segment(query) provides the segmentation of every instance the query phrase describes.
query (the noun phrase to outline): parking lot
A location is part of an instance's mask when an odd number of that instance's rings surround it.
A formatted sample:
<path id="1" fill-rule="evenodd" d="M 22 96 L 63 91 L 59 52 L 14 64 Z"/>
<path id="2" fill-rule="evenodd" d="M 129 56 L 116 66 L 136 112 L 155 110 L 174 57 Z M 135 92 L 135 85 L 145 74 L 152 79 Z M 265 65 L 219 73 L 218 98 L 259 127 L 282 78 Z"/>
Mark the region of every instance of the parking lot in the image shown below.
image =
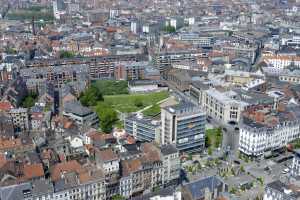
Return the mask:
<path id="1" fill-rule="evenodd" d="M 265 159 L 258 162 L 255 161 L 250 163 L 246 163 L 245 166 L 245 170 L 255 177 L 257 178 L 261 176 L 266 184 L 279 179 L 283 179 L 289 176 L 289 168 L 291 165 L 292 159 L 291 159 L 278 163 L 275 158 L 271 158 L 273 159 Z M 292 153 L 287 153 L 286 156 L 288 156 Z"/>

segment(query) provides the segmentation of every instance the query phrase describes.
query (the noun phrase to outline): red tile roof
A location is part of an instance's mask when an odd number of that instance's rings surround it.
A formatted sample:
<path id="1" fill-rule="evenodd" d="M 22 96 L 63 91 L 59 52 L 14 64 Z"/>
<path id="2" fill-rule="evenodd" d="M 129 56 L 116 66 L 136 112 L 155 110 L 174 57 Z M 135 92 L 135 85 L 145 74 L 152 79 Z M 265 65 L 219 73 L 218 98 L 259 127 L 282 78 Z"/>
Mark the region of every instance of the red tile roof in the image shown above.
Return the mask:
<path id="1" fill-rule="evenodd" d="M 40 162 L 39 164 L 36 164 L 24 165 L 24 175 L 26 180 L 27 178 L 27 180 L 39 177 L 43 177 L 44 175 L 44 171 L 43 166 Z"/>
<path id="2" fill-rule="evenodd" d="M 7 101 L 1 101 L 0 104 L 0 111 L 5 111 L 6 112 L 10 111 L 13 107 L 11 103 Z"/>
<path id="3" fill-rule="evenodd" d="M 56 181 L 60 179 L 62 174 L 62 173 L 75 172 L 78 174 L 82 173 L 84 170 L 80 164 L 75 160 L 74 160 L 62 163 L 60 163 L 56 164 L 51 171 L 51 179 L 52 181 Z"/>
<path id="4" fill-rule="evenodd" d="M 118 155 L 111 150 L 113 149 L 105 149 L 107 150 L 103 150 L 97 151 L 97 156 L 104 162 L 116 160 L 118 159 Z"/>

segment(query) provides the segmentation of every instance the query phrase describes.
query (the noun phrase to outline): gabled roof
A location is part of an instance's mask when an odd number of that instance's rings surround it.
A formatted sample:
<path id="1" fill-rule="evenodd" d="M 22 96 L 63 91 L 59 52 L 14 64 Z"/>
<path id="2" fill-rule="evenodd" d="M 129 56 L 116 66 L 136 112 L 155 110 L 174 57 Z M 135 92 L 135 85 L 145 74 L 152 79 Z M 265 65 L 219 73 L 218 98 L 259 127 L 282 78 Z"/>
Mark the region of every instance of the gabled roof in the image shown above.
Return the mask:
<path id="1" fill-rule="evenodd" d="M 213 192 L 215 188 L 219 187 L 222 183 L 221 180 L 214 176 L 213 176 L 202 179 L 192 182 L 188 183 L 183 186 L 185 190 L 188 190 L 194 199 L 199 199 L 203 198 L 205 194 L 204 190 L 208 187 L 209 191 Z"/>
<path id="2" fill-rule="evenodd" d="M 122 170 L 122 174 L 123 176 L 127 176 L 142 169 L 142 163 L 140 159 L 138 158 L 139 159 L 125 160 L 121 162 Z"/>
<path id="3" fill-rule="evenodd" d="M 74 160 L 62 163 L 60 163 L 56 164 L 51 171 L 51 180 L 54 182 L 59 180 L 60 179 L 61 179 L 62 174 L 72 172 L 77 172 L 75 173 L 79 174 L 84 170 L 80 164 L 75 160 Z"/>
<path id="4" fill-rule="evenodd" d="M 113 149 L 105 149 L 107 150 L 103 150 L 97 151 L 96 156 L 103 162 L 107 162 L 117 160 L 119 159 L 118 155 L 111 150 Z"/>

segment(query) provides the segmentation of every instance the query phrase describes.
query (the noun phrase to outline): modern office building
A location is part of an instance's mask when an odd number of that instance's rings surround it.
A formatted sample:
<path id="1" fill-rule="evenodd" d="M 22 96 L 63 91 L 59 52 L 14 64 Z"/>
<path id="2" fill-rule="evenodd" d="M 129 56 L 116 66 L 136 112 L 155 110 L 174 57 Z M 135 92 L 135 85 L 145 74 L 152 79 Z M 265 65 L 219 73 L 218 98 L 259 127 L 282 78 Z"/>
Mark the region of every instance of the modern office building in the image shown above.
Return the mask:
<path id="1" fill-rule="evenodd" d="M 242 111 L 253 105 L 269 105 L 274 103 L 274 99 L 263 93 L 259 92 L 250 91 L 242 89 L 238 89 L 230 90 L 226 91 L 213 88 L 206 89 L 203 87 L 202 91 L 198 93 L 199 102 L 208 115 L 212 117 L 216 120 L 225 124 L 232 121 L 236 122 L 240 121 Z M 193 93 L 193 96 L 197 96 L 197 95 Z M 194 88 L 193 92 L 196 91 Z M 202 97 L 202 99 L 199 98 Z"/>
<path id="2" fill-rule="evenodd" d="M 80 126 L 89 127 L 89 126 L 93 127 L 98 125 L 99 120 L 96 113 L 91 110 L 90 108 L 82 106 L 79 101 L 74 101 L 76 102 L 69 102 L 65 103 L 63 112 L 63 116 L 67 117 L 73 120 Z"/>
<path id="3" fill-rule="evenodd" d="M 200 151 L 204 148 L 205 140 L 205 119 L 206 121 L 205 113 L 197 106 L 189 102 L 183 102 L 173 106 L 169 106 L 162 108 L 161 114 L 162 128 L 162 144 L 175 144 L 177 149 L 181 152 L 196 152 Z"/>
<path id="4" fill-rule="evenodd" d="M 143 117 L 142 115 L 132 115 L 127 117 L 126 117 L 124 121 L 124 126 L 126 133 L 127 133 L 133 136 L 137 139 L 141 141 L 145 141 L 149 142 L 154 141 L 160 143 L 160 122 L 147 117 Z"/>

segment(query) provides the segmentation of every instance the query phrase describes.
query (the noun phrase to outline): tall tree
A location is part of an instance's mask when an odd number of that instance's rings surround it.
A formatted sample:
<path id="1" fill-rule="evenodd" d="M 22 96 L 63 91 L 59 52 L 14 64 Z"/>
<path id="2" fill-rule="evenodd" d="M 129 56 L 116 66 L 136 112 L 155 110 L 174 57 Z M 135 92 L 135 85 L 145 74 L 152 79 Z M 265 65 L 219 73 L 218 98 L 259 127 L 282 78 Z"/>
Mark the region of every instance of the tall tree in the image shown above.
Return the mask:
<path id="1" fill-rule="evenodd" d="M 96 106 L 96 111 L 100 120 L 100 127 L 102 131 L 106 133 L 110 133 L 112 131 L 113 127 L 118 121 L 118 119 L 117 112 L 114 110 L 108 105 L 104 103 L 98 103 L 97 108 Z"/>
<path id="2" fill-rule="evenodd" d="M 90 86 L 85 92 L 81 94 L 80 98 L 80 102 L 85 106 L 96 106 L 98 101 L 103 101 L 103 97 L 102 94 L 98 88 L 94 86 Z"/>

